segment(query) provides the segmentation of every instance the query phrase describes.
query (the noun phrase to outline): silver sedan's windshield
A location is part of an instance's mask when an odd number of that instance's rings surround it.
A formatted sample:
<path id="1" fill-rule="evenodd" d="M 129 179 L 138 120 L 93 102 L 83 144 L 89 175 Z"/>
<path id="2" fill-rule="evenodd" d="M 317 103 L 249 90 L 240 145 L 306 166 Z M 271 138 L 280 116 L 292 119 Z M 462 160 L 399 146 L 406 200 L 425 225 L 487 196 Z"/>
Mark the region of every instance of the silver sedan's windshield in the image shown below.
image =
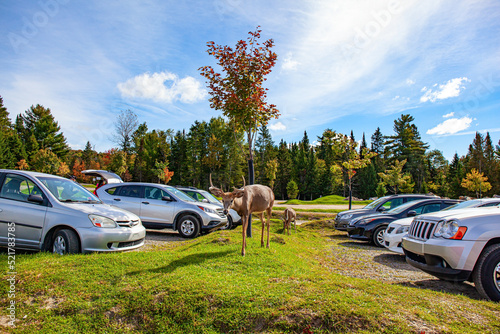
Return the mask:
<path id="1" fill-rule="evenodd" d="M 88 203 L 101 203 L 101 201 L 94 195 L 76 182 L 70 180 L 52 177 L 37 177 L 49 190 L 60 202 L 73 203 L 71 202 Z"/>

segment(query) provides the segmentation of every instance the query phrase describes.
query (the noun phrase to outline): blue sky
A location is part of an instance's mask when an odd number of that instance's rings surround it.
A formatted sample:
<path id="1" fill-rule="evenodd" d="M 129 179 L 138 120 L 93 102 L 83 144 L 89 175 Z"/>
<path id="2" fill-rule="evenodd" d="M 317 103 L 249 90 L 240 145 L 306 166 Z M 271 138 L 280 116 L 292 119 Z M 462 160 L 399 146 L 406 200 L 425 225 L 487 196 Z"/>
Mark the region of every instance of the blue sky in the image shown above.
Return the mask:
<path id="1" fill-rule="evenodd" d="M 214 65 L 214 59 L 206 53 L 206 42 L 232 46 L 260 24 L 262 31 L 262 40 L 274 38 L 278 61 L 267 81 L 268 102 L 276 104 L 281 113 L 280 118 L 269 123 L 274 141 L 299 142 L 306 130 L 312 143 L 328 128 L 346 134 L 353 132 L 358 141 L 364 133 L 368 142 L 378 126 L 384 135 L 392 135 L 394 120 L 404 113 L 413 115 L 422 139 L 449 159 L 456 153 L 464 156 L 476 133 L 489 131 L 495 145 L 500 138 L 500 2 L 496 0 L 473 1 L 403 0 L 376 1 L 372 0 L 264 1 L 223 0 L 205 1 L 101 1 L 51 0 L 29 1 L 3 0 L 0 4 L 0 93 L 12 118 L 37 103 L 50 108 L 73 149 L 83 148 L 88 140 L 99 152 L 115 146 L 110 140 L 118 112 L 131 108 L 150 129 L 188 130 L 195 120 L 207 120 L 222 113 L 210 109 L 205 83 L 198 70 L 201 66 Z"/>

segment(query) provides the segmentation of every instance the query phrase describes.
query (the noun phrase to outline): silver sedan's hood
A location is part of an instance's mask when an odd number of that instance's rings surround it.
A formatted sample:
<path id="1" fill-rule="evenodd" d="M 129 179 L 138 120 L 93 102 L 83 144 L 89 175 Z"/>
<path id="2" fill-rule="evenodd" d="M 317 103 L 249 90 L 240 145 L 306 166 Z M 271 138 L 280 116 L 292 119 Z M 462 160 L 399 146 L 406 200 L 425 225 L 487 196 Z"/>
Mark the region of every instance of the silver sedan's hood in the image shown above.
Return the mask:
<path id="1" fill-rule="evenodd" d="M 113 219 L 117 221 L 139 220 L 139 217 L 132 213 L 122 209 L 105 204 L 99 204 L 77 203 L 60 203 L 60 205 L 68 209 L 86 213 L 87 214 L 93 214 L 102 216 Z"/>

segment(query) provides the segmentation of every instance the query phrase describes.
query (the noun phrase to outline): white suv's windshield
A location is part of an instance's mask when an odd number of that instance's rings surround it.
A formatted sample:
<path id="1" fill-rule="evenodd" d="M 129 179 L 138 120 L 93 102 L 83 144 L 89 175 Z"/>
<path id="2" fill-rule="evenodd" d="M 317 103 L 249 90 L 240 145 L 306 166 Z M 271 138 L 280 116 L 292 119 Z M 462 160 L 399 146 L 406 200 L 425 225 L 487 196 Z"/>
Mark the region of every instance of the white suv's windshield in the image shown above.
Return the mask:
<path id="1" fill-rule="evenodd" d="M 101 203 L 101 201 L 94 195 L 76 182 L 70 180 L 51 177 L 37 177 L 49 190 L 60 202 L 73 203 L 71 202 L 88 203 Z"/>
<path id="2" fill-rule="evenodd" d="M 168 191 L 170 192 L 178 198 L 183 201 L 191 202 L 195 202 L 197 201 L 182 191 L 177 189 L 173 187 L 168 186 Z"/>

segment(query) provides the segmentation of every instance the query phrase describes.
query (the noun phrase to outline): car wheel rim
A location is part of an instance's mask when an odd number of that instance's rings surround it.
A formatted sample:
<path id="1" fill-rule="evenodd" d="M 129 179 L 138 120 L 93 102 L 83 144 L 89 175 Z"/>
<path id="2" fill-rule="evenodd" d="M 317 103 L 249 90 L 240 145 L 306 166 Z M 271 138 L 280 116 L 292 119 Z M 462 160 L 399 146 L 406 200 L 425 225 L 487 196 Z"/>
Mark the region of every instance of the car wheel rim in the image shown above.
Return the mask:
<path id="1" fill-rule="evenodd" d="M 379 245 L 383 245 L 384 241 L 384 230 L 382 230 L 378 232 L 376 238 Z"/>
<path id="2" fill-rule="evenodd" d="M 185 220 L 181 225 L 181 229 L 183 233 L 183 234 L 187 235 L 191 235 L 193 232 L 195 227 L 194 226 L 194 222 L 193 222 L 190 220 Z"/>
<path id="3" fill-rule="evenodd" d="M 53 247 L 53 252 L 59 254 L 59 255 L 63 255 L 65 253 L 66 249 L 66 243 L 63 237 L 61 236 L 57 236 L 54 242 Z"/>
<path id="4" fill-rule="evenodd" d="M 499 292 L 500 290 L 500 262 L 498 263 L 497 264 L 495 270 L 493 274 L 494 284 L 495 282 L 495 286 Z"/>

